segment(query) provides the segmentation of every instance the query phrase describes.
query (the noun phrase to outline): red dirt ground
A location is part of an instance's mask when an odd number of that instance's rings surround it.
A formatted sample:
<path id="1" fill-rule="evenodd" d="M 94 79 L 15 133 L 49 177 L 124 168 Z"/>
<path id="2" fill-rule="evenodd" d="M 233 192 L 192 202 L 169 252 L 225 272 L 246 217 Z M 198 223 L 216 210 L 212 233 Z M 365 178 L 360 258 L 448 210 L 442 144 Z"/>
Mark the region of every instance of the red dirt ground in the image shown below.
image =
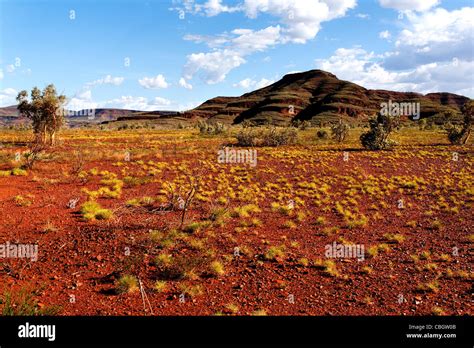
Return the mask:
<path id="1" fill-rule="evenodd" d="M 395 151 L 383 152 L 349 151 L 349 160 L 344 162 L 341 150 L 319 148 L 311 145 L 274 149 L 258 149 L 258 165 L 254 168 L 242 165 L 217 163 L 216 154 L 220 141 L 186 139 L 176 158 L 156 156 L 163 143 L 154 139 L 143 140 L 135 137 L 100 140 L 72 139 L 57 149 L 49 160 L 40 161 L 26 176 L 0 177 L 0 242 L 39 244 L 39 258 L 35 263 L 24 259 L 0 259 L 0 294 L 25 288 L 32 291 L 40 309 L 56 306 L 59 315 L 150 315 L 149 305 L 145 311 L 140 292 L 117 294 L 115 281 L 126 273 L 141 279 L 154 315 L 200 315 L 229 314 L 248 315 L 264 312 L 269 315 L 422 315 L 438 311 L 442 314 L 473 315 L 472 300 L 473 148 L 459 149 L 459 161 L 451 161 L 452 149 L 446 146 L 402 147 Z M 256 201 L 261 212 L 251 213 L 251 218 L 258 218 L 262 225 L 239 229 L 246 217 L 229 217 L 222 226 L 210 225 L 188 235 L 191 240 L 202 241 L 203 246 L 195 247 L 179 239 L 165 250 L 176 258 L 197 259 L 196 275 L 187 279 L 167 280 L 167 290 L 160 292 L 153 289 L 155 280 L 166 280 L 153 259 L 165 249 L 150 239 L 150 230 L 168 231 L 179 226 L 180 210 L 151 213 L 151 208 L 132 208 L 125 205 L 126 200 L 147 196 L 157 197 L 164 181 L 181 183 L 191 174 L 200 176 L 204 183 L 202 192 L 211 192 L 209 201 L 195 200 L 186 217 L 187 223 L 207 219 L 218 197 L 224 195 L 218 185 L 231 186 L 237 195 L 226 206 L 230 210 Z M 66 174 L 71 172 L 74 161 L 71 149 L 89 150 L 83 170 L 95 168 L 116 173 L 123 180 L 122 168 L 130 175 L 149 178 L 151 182 L 135 186 L 125 184 L 119 199 L 97 198 L 99 204 L 115 213 L 111 220 L 84 221 L 79 211 L 87 196 L 81 189 L 97 190 L 100 185 L 100 175 L 89 174 L 85 182 Z M 370 246 L 386 243 L 390 248 L 360 262 L 353 258 L 334 259 L 340 276 L 330 276 L 317 266 L 317 259 L 325 259 L 324 247 L 340 239 L 365 246 L 366 253 Z M 349 228 L 343 216 L 337 212 L 336 202 L 367 217 L 367 224 Z M 180 284 L 201 285 L 202 295 L 180 297 Z M 295 207 L 288 215 L 272 210 L 271 202 L 283 203 L 296 199 Z M 204 270 L 213 259 L 221 260 L 225 273 L 215 277 Z M 284 256 L 268 261 L 264 256 L 269 247 L 285 244 Z M 392 243 L 384 237 L 388 233 L 404 235 L 404 242 Z M 421 283 L 437 282 L 433 292 L 416 289 Z M 30 200 L 31 206 L 19 206 L 13 198 L 20 195 Z M 127 148 L 133 149 L 130 163 L 120 159 Z M 67 203 L 75 197 L 81 198 L 75 209 L 67 209 Z M 425 251 L 430 253 L 427 259 L 415 261 L 411 255 L 420 255 Z M 288 220 L 295 221 L 295 228 L 283 227 Z M 179 181 L 179 164 L 187 165 Z M 414 189 L 404 183 L 420 179 Z M 236 246 L 247 252 L 234 256 Z M 158 168 L 154 176 L 147 175 L 150 168 Z M 299 186 L 304 182 L 316 184 L 311 188 Z M 398 199 L 403 199 L 404 209 L 397 208 Z M 20 148 L 10 147 L 7 152 L 12 154 Z M 324 224 L 315 223 L 318 217 L 324 217 Z M 268 182 L 278 185 L 264 190 Z M 307 265 L 302 265 L 301 258 L 309 259 Z M 298 221 L 297 212 L 305 213 Z M 124 166 L 113 165 L 120 160 Z M 149 160 L 155 161 L 144 169 Z"/>

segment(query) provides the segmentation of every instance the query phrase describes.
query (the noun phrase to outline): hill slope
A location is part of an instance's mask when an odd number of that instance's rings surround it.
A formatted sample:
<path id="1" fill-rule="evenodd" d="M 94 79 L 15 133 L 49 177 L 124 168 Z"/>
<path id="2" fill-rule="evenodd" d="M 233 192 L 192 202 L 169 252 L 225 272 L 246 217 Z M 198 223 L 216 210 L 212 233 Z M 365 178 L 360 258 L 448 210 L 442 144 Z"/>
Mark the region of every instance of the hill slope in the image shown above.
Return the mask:
<path id="1" fill-rule="evenodd" d="M 219 121 L 227 123 L 239 123 L 245 120 L 251 120 L 258 123 L 271 121 L 276 124 L 285 124 L 293 120 L 310 120 L 317 123 L 329 122 L 342 117 L 351 121 L 365 120 L 380 111 L 380 103 L 389 101 L 408 102 L 420 102 L 421 118 L 449 112 L 459 113 L 461 107 L 469 98 L 449 93 L 433 93 L 425 95 L 411 92 L 397 92 L 381 90 L 369 90 L 351 82 L 340 80 L 333 74 L 320 70 L 311 70 L 306 72 L 285 75 L 281 80 L 267 87 L 243 95 L 239 97 L 220 97 L 211 99 L 194 109 L 186 113 L 187 117 L 199 116 L 208 118 L 213 121 Z"/>

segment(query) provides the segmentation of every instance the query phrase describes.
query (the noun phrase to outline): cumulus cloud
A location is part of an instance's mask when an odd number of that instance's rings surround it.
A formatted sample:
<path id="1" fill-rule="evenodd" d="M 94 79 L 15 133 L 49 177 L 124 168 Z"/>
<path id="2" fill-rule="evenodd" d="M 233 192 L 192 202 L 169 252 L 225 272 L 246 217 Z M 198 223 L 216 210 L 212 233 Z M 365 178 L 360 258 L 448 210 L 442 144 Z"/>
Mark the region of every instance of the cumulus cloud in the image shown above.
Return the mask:
<path id="1" fill-rule="evenodd" d="M 470 61 L 473 59 L 473 52 L 472 43 L 474 40 L 474 32 L 472 29 L 472 18 L 474 18 L 474 7 L 465 7 L 457 10 L 449 11 L 445 9 L 439 8 L 419 14 L 413 13 L 407 14 L 407 20 L 404 28 L 396 38 L 395 49 L 385 63 L 386 68 L 401 69 L 412 68 L 421 64 L 427 64 L 435 62 L 452 60 L 453 58 Z"/>
<path id="2" fill-rule="evenodd" d="M 391 35 L 389 31 L 387 30 L 380 32 L 379 35 L 380 38 L 385 39 L 387 40 L 391 38 Z"/>
<path id="3" fill-rule="evenodd" d="M 202 77 L 207 84 L 215 84 L 224 81 L 228 73 L 246 62 L 245 57 L 253 53 L 265 50 L 275 45 L 279 42 L 280 34 L 280 26 L 271 26 L 261 30 L 238 29 L 232 30 L 233 37 L 227 39 L 221 47 L 211 52 L 205 53 L 194 53 L 187 56 L 187 62 L 184 67 L 184 77 L 188 80 L 192 79 L 196 73 L 200 72 Z"/>
<path id="4" fill-rule="evenodd" d="M 186 89 L 191 90 L 192 90 L 193 86 L 184 79 L 185 78 L 180 78 L 179 83 L 180 86 Z"/>
<path id="5" fill-rule="evenodd" d="M 241 88 L 245 90 L 254 89 L 258 89 L 263 88 L 275 82 L 274 80 L 270 80 L 265 78 L 263 78 L 258 81 L 254 80 L 250 78 L 247 78 L 235 84 L 233 84 L 234 87 Z"/>
<path id="6" fill-rule="evenodd" d="M 420 65 L 411 69 L 402 71 L 390 71 L 383 67 L 382 64 L 384 57 L 383 55 L 376 55 L 372 52 L 368 52 L 359 47 L 354 48 L 340 48 L 328 59 L 320 59 L 316 60 L 316 66 L 321 69 L 332 72 L 342 79 L 351 81 L 367 88 L 374 89 L 384 89 L 400 91 L 411 91 L 423 93 L 438 92 L 448 92 L 466 95 L 473 98 L 472 82 L 474 79 L 474 62 L 457 60 L 448 62 L 439 62 Z"/>
<path id="7" fill-rule="evenodd" d="M 3 69 L 0 69 L 0 80 L 4 78 L 4 76 Z"/>
<path id="8" fill-rule="evenodd" d="M 110 75 L 106 75 L 105 77 L 86 84 L 86 86 L 91 86 L 104 85 L 113 85 L 117 86 L 121 85 L 124 80 L 124 78 L 122 77 L 113 77 Z"/>
<path id="9" fill-rule="evenodd" d="M 69 100 L 68 101 L 66 105 L 66 109 L 76 111 L 86 109 L 95 109 L 98 107 L 98 103 L 94 102 L 92 99 L 92 94 L 91 90 L 87 89 L 78 92 Z"/>
<path id="10" fill-rule="evenodd" d="M 400 11 L 425 11 L 439 4 L 440 0 L 379 0 L 379 3 L 382 7 L 394 9 Z"/>
<path id="11" fill-rule="evenodd" d="M 157 96 L 151 99 L 141 96 L 131 96 L 129 95 L 102 101 L 94 101 L 91 90 L 84 90 L 75 94 L 74 97 L 69 100 L 66 106 L 67 109 L 76 111 L 86 109 L 109 108 L 115 108 L 137 110 L 144 111 L 167 110 L 182 110 L 179 108 L 183 108 L 186 106 L 174 104 L 171 100 Z"/>
<path id="12" fill-rule="evenodd" d="M 223 81 L 228 73 L 235 68 L 246 62 L 244 58 L 241 57 L 239 53 L 231 50 L 222 50 L 208 53 L 194 53 L 187 56 L 187 62 L 184 68 L 184 75 L 187 80 L 192 79 L 197 72 L 201 71 L 203 79 L 209 84 L 215 84 Z"/>
<path id="13" fill-rule="evenodd" d="M 9 73 L 11 73 L 15 71 L 15 66 L 12 64 L 10 64 L 6 66 L 6 71 Z"/>
<path id="14" fill-rule="evenodd" d="M 332 20 L 336 18 L 344 16 L 348 10 L 356 7 L 356 0 L 288 0 L 284 1 L 278 0 L 245 0 L 243 7 L 246 14 L 249 18 L 256 18 L 260 13 L 267 14 L 277 17 L 284 26 L 282 32 L 283 36 L 282 41 L 288 41 L 296 43 L 303 43 L 314 38 L 320 29 L 322 22 Z"/>
<path id="15" fill-rule="evenodd" d="M 0 90 L 0 107 L 9 106 L 16 104 L 16 97 L 18 93 L 15 89 L 11 88 L 4 88 L 6 89 Z"/>
<path id="16" fill-rule="evenodd" d="M 166 82 L 165 77 L 161 74 L 158 75 L 154 77 L 145 77 L 141 79 L 138 81 L 141 86 L 147 89 L 156 89 L 161 88 L 166 89 L 170 85 Z"/>
<path id="17" fill-rule="evenodd" d="M 223 5 L 221 0 L 208 0 L 207 2 L 202 5 L 196 5 L 196 11 L 203 11 L 207 16 L 212 17 L 210 16 L 215 16 L 221 13 L 229 13 L 237 11 L 240 9 L 238 6 L 235 7 Z"/>
<path id="18" fill-rule="evenodd" d="M 193 14 L 203 14 L 210 17 L 226 12 L 242 12 L 249 18 L 255 18 L 262 14 L 267 14 L 277 18 L 280 24 L 284 25 L 282 32 L 282 40 L 298 43 L 304 43 L 308 40 L 313 39 L 319 31 L 321 22 L 327 21 L 344 16 L 348 10 L 356 7 L 356 0 L 247 0 L 236 6 L 228 6 L 223 4 L 222 0 L 210 0 L 201 4 L 191 0 L 183 0 L 181 6 L 173 9 Z"/>
<path id="19" fill-rule="evenodd" d="M 157 110 L 161 108 L 166 108 L 172 104 L 170 100 L 160 97 L 156 97 L 151 100 L 145 97 L 139 96 L 138 97 L 132 96 L 121 96 L 121 97 L 113 99 L 100 103 L 102 107 L 108 107 L 126 109 L 136 110 L 149 111 Z"/>
<path id="20" fill-rule="evenodd" d="M 355 7 L 356 0 L 245 0 L 241 5 L 231 8 L 223 5 L 221 1 L 213 1 L 211 7 L 217 10 L 211 12 L 203 10 L 206 4 L 210 5 L 209 0 L 204 6 L 188 1 L 184 2 L 182 10 L 192 13 L 200 12 L 209 16 L 224 12 L 242 11 L 248 18 L 255 18 L 262 14 L 276 17 L 279 23 L 260 30 L 244 29 L 235 29 L 229 34 L 224 34 L 214 37 L 195 35 L 188 35 L 184 38 L 200 43 L 204 42 L 213 50 L 209 52 L 194 53 L 188 56 L 184 69 L 184 77 L 188 80 L 192 79 L 196 73 L 201 72 L 201 75 L 208 84 L 214 84 L 224 81 L 228 73 L 246 62 L 245 57 L 254 53 L 264 51 L 279 44 L 294 43 L 303 44 L 310 40 L 315 38 L 320 29 L 322 22 L 327 21 L 344 16 L 348 10 Z"/>

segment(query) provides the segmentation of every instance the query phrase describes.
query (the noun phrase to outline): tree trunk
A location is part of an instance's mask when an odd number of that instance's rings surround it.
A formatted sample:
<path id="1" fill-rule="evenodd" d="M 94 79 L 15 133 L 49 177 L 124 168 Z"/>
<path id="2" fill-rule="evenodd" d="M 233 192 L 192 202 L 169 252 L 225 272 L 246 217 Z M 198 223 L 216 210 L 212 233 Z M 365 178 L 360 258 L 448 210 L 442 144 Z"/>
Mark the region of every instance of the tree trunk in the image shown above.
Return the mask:
<path id="1" fill-rule="evenodd" d="M 53 146 L 55 145 L 56 139 L 56 132 L 54 131 L 53 130 L 50 134 L 50 145 Z"/>
<path id="2" fill-rule="evenodd" d="M 463 136 L 461 142 L 462 145 L 465 145 L 468 141 L 470 137 L 471 133 L 471 129 L 469 129 Z"/>
<path id="3" fill-rule="evenodd" d="M 45 127 L 44 127 L 41 134 L 41 142 L 42 144 L 46 144 L 47 140 L 47 136 Z"/>

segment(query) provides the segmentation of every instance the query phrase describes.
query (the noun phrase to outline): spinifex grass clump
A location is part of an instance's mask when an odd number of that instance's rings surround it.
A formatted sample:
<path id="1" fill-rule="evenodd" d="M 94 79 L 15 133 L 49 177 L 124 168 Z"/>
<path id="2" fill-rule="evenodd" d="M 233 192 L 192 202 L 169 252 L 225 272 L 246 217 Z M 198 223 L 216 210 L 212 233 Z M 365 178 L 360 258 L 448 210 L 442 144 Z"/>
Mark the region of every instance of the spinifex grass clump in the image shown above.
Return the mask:
<path id="1" fill-rule="evenodd" d="M 57 306 L 40 307 L 39 301 L 33 297 L 35 291 L 30 291 L 29 289 L 22 287 L 18 292 L 10 291 L 5 291 L 0 297 L 0 302 L 3 306 L 1 313 L 4 316 L 23 316 L 46 315 L 56 315 L 60 312 L 61 308 Z"/>
<path id="2" fill-rule="evenodd" d="M 138 291 L 138 282 L 137 278 L 131 275 L 125 275 L 116 281 L 116 289 L 117 293 L 121 294 L 124 293 L 132 293 Z"/>
<path id="3" fill-rule="evenodd" d="M 102 208 L 99 203 L 98 203 L 94 201 L 88 201 L 82 205 L 80 212 L 86 220 L 105 220 L 110 219 L 113 215 L 111 211 L 107 209 Z"/>
<path id="4" fill-rule="evenodd" d="M 265 256 L 264 254 L 265 259 L 270 260 L 282 259 L 284 257 L 286 248 L 285 245 L 281 245 L 279 246 L 271 246 L 265 254 Z"/>
<path id="5" fill-rule="evenodd" d="M 11 171 L 11 175 L 18 176 L 27 176 L 28 174 L 29 173 L 25 170 L 20 168 L 15 168 Z"/>
<path id="6" fill-rule="evenodd" d="M 210 265 L 210 269 L 211 273 L 215 276 L 219 276 L 224 274 L 225 272 L 225 270 L 223 265 L 220 261 L 214 260 Z"/>

